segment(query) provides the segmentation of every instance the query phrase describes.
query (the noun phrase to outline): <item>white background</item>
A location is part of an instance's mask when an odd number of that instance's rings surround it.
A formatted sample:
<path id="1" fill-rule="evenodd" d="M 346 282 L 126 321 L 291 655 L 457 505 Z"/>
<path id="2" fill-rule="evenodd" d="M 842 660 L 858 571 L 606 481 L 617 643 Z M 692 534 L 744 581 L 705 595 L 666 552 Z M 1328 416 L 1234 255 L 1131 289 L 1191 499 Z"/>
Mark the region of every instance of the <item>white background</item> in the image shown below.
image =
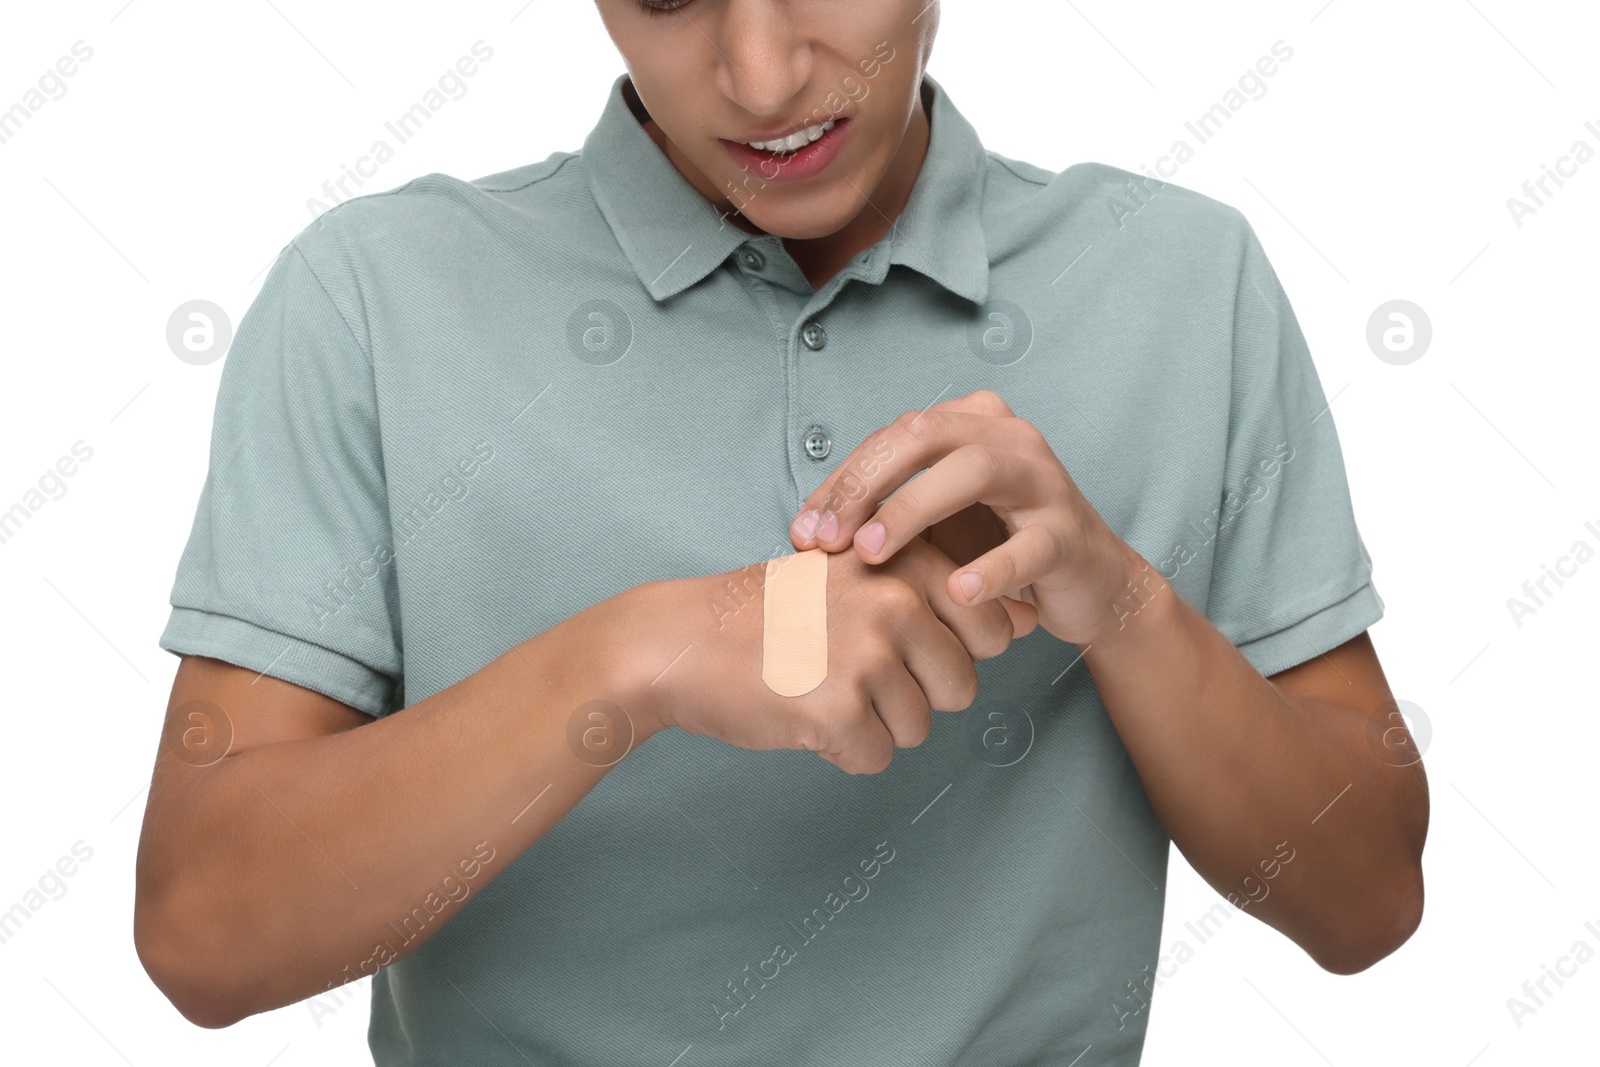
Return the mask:
<path id="1" fill-rule="evenodd" d="M 1283 936 L 1242 915 L 1201 945 L 1183 928 L 1221 899 L 1174 853 L 1162 945 L 1186 939 L 1196 954 L 1161 983 L 1152 1011 L 1145 1063 L 1480 1065 L 1594 1062 L 1600 959 L 1585 965 L 1518 1027 L 1505 1002 L 1581 939 L 1600 951 L 1600 869 L 1592 846 L 1600 558 L 1585 565 L 1518 627 L 1506 602 L 1581 539 L 1600 549 L 1595 311 L 1600 159 L 1588 163 L 1518 228 L 1505 202 L 1581 138 L 1600 151 L 1600 79 L 1594 59 L 1600 16 L 1592 4 L 1453 0 L 1211 3 L 990 0 L 947 4 L 932 69 L 991 149 L 1056 170 L 1090 159 L 1137 170 L 1153 161 L 1280 39 L 1295 54 L 1173 180 L 1241 208 L 1256 228 L 1291 297 L 1333 406 L 1360 523 L 1388 614 L 1372 633 L 1396 695 L 1419 706 L 1433 728 L 1425 759 L 1432 790 L 1425 920 L 1401 950 L 1357 977 L 1328 975 Z M 366 1063 L 367 991 L 321 1018 L 302 1003 L 213 1032 L 187 1024 L 144 976 L 131 945 L 133 861 L 157 733 L 177 660 L 155 644 L 204 473 L 220 361 L 192 367 L 168 350 L 165 323 L 183 301 L 214 300 L 237 324 L 274 256 L 312 218 L 306 204 L 481 37 L 495 55 L 366 188 L 374 192 L 434 170 L 472 179 L 581 146 L 621 65 L 588 2 L 477 3 L 109 2 L 9 5 L 0 37 L 0 108 L 9 107 L 80 38 L 95 54 L 0 152 L 4 223 L 0 511 L 16 502 L 81 438 L 94 454 L 0 551 L 0 622 L 7 691 L 0 909 L 10 908 L 80 839 L 93 855 L 0 951 L 0 1058 L 82 1063 L 292 1065 Z M 1369 315 L 1396 297 L 1418 303 L 1433 321 L 1432 347 L 1408 366 L 1379 361 L 1365 342 Z"/>

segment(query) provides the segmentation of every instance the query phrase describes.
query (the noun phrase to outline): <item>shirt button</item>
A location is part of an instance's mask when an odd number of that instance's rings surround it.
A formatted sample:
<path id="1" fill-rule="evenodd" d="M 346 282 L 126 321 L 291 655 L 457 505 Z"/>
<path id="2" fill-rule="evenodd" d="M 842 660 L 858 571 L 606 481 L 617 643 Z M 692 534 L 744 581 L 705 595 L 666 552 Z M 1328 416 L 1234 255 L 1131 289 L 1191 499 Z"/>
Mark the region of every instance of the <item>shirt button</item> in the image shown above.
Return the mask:
<path id="1" fill-rule="evenodd" d="M 825 347 L 827 340 L 826 332 L 820 323 L 813 321 L 806 324 L 801 333 L 801 338 L 806 347 L 814 351 L 820 350 Z"/>
<path id="2" fill-rule="evenodd" d="M 740 260 L 750 271 L 760 271 L 764 266 L 764 258 L 759 250 L 747 247 L 740 252 Z"/>
<path id="3" fill-rule="evenodd" d="M 805 446 L 807 454 L 812 458 L 818 460 L 826 458 L 831 449 L 831 440 L 821 429 L 812 429 L 805 438 Z"/>

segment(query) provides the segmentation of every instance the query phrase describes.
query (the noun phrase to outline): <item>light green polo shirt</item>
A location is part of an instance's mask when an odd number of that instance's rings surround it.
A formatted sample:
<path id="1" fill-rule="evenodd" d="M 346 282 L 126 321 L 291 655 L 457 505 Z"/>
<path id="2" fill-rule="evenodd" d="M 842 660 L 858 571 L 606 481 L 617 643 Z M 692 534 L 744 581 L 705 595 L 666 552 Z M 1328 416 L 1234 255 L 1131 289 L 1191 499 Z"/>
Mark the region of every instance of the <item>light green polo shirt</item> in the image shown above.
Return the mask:
<path id="1" fill-rule="evenodd" d="M 638 124 L 618 77 L 583 148 L 472 182 L 434 173 L 333 208 L 286 245 L 241 324 L 222 372 L 207 477 L 175 582 L 162 648 L 220 658 L 325 693 L 377 717 L 420 701 L 578 611 L 640 582 L 731 571 L 791 550 L 786 528 L 802 500 L 876 427 L 942 399 L 991 388 L 1043 432 L 1091 504 L 1267 675 L 1309 659 L 1360 633 L 1383 614 L 1353 514 L 1334 422 L 1295 316 L 1254 232 L 1234 207 L 1095 162 L 1053 173 L 988 151 L 942 88 L 927 77 L 932 141 L 909 203 L 890 234 L 814 292 L 778 238 L 739 231 L 683 179 Z M 378 1065 L 910 1065 L 1136 1064 L 1149 1018 L 1170 843 L 1075 648 L 1038 629 L 979 667 L 980 695 L 965 713 L 934 715 L 932 734 L 878 775 L 849 776 L 807 751 L 754 752 L 671 729 L 631 752 L 574 810 L 416 951 L 375 974 L 370 1042 Z"/>

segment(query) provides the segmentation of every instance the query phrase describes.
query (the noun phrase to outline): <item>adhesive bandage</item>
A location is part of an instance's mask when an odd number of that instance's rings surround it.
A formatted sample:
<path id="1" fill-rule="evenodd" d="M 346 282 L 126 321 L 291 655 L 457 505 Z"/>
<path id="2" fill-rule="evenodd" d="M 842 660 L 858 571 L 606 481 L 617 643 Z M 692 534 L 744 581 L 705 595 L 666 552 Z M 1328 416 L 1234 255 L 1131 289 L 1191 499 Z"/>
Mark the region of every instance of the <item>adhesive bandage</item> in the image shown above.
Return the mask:
<path id="1" fill-rule="evenodd" d="M 787 555 L 766 562 L 763 601 L 764 618 L 762 679 L 772 691 L 784 696 L 800 696 L 819 686 L 827 674 L 827 628 L 826 624 L 828 552 L 818 548 Z"/>

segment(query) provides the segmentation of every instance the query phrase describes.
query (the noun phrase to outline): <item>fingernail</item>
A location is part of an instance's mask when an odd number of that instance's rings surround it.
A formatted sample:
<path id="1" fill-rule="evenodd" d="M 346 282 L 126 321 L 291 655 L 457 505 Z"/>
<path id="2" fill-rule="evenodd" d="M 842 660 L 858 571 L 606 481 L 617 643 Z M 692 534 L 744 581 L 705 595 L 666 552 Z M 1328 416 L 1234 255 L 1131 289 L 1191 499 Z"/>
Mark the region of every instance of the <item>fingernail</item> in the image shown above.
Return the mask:
<path id="1" fill-rule="evenodd" d="M 808 508 L 801 512 L 792 525 L 792 532 L 802 540 L 810 539 L 816 528 L 818 516 L 816 510 Z"/>
<path id="2" fill-rule="evenodd" d="M 982 577 L 976 572 L 969 571 L 962 574 L 958 580 L 963 591 L 969 600 L 973 600 L 981 593 L 983 585 Z"/>
<path id="3" fill-rule="evenodd" d="M 883 547 L 886 539 L 886 532 L 882 523 L 872 522 L 860 530 L 857 536 L 857 543 L 869 552 L 876 553 Z"/>
<path id="4" fill-rule="evenodd" d="M 823 510 L 816 531 L 817 540 L 826 541 L 834 539 L 837 535 L 839 530 L 838 517 L 830 510 Z"/>

